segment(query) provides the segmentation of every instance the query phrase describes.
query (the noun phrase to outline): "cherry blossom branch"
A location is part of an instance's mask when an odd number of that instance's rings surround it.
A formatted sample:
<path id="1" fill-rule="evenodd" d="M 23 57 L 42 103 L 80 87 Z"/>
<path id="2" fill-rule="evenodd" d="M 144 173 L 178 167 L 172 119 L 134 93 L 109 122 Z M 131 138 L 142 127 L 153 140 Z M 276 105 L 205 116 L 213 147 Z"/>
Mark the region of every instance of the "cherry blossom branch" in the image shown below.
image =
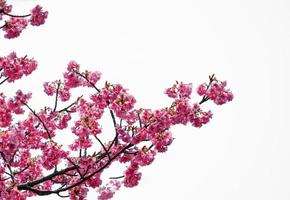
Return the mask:
<path id="1" fill-rule="evenodd" d="M 108 149 L 109 152 L 112 147 L 114 143 L 117 144 L 118 138 L 119 133 L 118 133 L 117 129 L 117 125 L 115 117 L 113 112 L 112 109 L 108 109 L 110 110 L 111 119 L 112 118 L 115 131 L 115 136 Z"/>
<path id="2" fill-rule="evenodd" d="M 0 132 L 0 151 L 9 151 L 9 158 L 14 168 L 18 167 L 18 172 L 8 171 L 8 165 L 0 169 L 1 181 L 5 181 L 4 186 L 0 184 L 0 189 L 4 192 L 0 195 L 12 195 L 11 190 L 8 186 L 12 179 L 12 174 L 15 178 L 13 192 L 24 195 L 30 192 L 40 195 L 56 194 L 60 197 L 66 197 L 62 193 L 67 191 L 71 199 L 78 196 L 84 199 L 89 187 L 95 188 L 102 196 L 102 191 L 114 187 L 119 188 L 122 184 L 126 187 L 136 187 L 142 175 L 137 169 L 152 163 L 157 153 L 167 151 L 168 146 L 172 143 L 173 139 L 170 129 L 173 125 L 189 123 L 195 127 L 200 127 L 209 122 L 212 115 L 210 111 L 203 111 L 199 104 L 211 100 L 220 105 L 232 100 L 233 94 L 225 87 L 227 83 L 216 80 L 214 76 L 210 76 L 210 83 L 199 86 L 197 92 L 203 99 L 201 103 L 193 103 L 189 102 L 192 89 L 192 85 L 177 81 L 171 88 L 166 89 L 166 94 L 173 99 L 171 106 L 155 110 L 134 108 L 135 98 L 120 84 L 106 84 L 104 88 L 98 89 L 95 84 L 100 78 L 100 73 L 87 71 L 83 74 L 79 70 L 79 65 L 75 62 L 70 62 L 64 76 L 64 81 L 45 82 L 44 87 L 45 93 L 49 96 L 55 95 L 54 108 L 47 108 L 37 113 L 27 104 L 27 100 L 31 97 L 31 93 L 27 94 L 18 91 L 15 100 L 10 100 L 6 103 L 5 97 L 0 95 L 0 104 L 5 109 L 0 109 L 0 116 L 7 112 L 22 113 L 21 104 L 25 105 L 32 113 L 27 119 L 18 123 L 11 128 L 9 122 L 1 126 L 8 127 L 7 131 Z M 78 113 L 79 117 L 71 128 L 72 132 L 77 138 L 68 147 L 77 154 L 79 150 L 79 156 L 70 157 L 70 152 L 64 150 L 61 145 L 51 140 L 51 136 L 54 137 L 58 130 L 68 128 L 68 123 L 72 118 L 72 113 Z M 80 97 L 74 102 L 57 112 L 58 101 L 68 101 L 71 95 L 70 89 L 78 87 L 87 87 L 93 87 L 97 93 L 91 95 L 89 100 Z M 115 131 L 115 136 L 106 142 L 99 139 L 98 134 L 102 133 L 99 121 L 102 117 L 106 109 L 109 109 Z M 121 176 L 110 177 L 108 185 L 102 184 L 101 173 L 115 162 L 127 163 L 126 169 Z M 30 156 L 30 148 L 42 151 L 42 158 Z M 45 141 L 45 132 L 35 127 L 42 125 L 48 134 L 50 141 Z M 66 168 L 58 171 L 58 167 L 61 162 L 66 162 Z M 47 175 L 43 175 L 42 167 L 51 172 Z M 97 140 L 101 147 L 96 148 L 93 137 Z M 97 149 L 91 155 L 86 154 L 92 149 Z M 18 79 L 11 74 L 11 82 Z M 17 154 L 17 162 L 12 162 Z M 26 134 L 19 134 L 21 129 Z M 10 63 L 3 59 L 2 63 Z M 9 58 L 16 56 L 12 54 Z M 113 186 L 109 184 L 118 184 Z"/>
<path id="3" fill-rule="evenodd" d="M 49 139 L 52 139 L 49 131 L 42 119 L 38 116 L 34 110 L 26 103 L 22 101 L 20 102 L 27 107 L 39 121 L 40 121 L 44 128 L 47 134 Z"/>
<path id="4" fill-rule="evenodd" d="M 79 102 L 79 101 L 83 96 L 82 94 L 81 96 L 77 98 L 77 100 L 66 107 L 62 109 L 57 111 L 58 112 L 60 113 L 66 111 L 67 112 L 71 112 L 68 110 Z"/>
<path id="5" fill-rule="evenodd" d="M 81 178 L 83 178 L 83 176 L 79 170 L 79 166 L 74 163 L 70 158 L 66 158 L 75 168 L 76 166 L 76 171 L 77 171 Z"/>
<path id="6" fill-rule="evenodd" d="M 0 29 L 2 29 L 7 26 L 7 22 L 5 22 L 5 24 L 1 26 L 0 25 Z"/>
<path id="7" fill-rule="evenodd" d="M 39 26 L 45 23 L 48 13 L 47 11 L 43 11 L 41 6 L 38 5 L 31 10 L 31 13 L 24 15 L 19 15 L 11 14 L 12 10 L 12 6 L 10 5 L 6 5 L 6 1 L 1 1 L 1 5 L 2 7 L 0 10 L 1 19 L 0 20 L 1 21 L 3 16 L 7 16 L 8 19 L 6 20 L 4 25 L 0 27 L 0 29 L 1 29 L 5 32 L 4 37 L 8 39 L 17 38 L 28 25 L 29 24 L 33 26 Z"/>
<path id="8" fill-rule="evenodd" d="M 8 169 L 10 173 L 6 173 L 14 180 L 15 179 L 14 174 L 10 165 L 6 158 L 5 154 L 2 152 L 0 152 L 1 155 L 3 159 L 6 163 Z"/>
<path id="9" fill-rule="evenodd" d="M 113 110 L 109 108 L 109 110 L 111 117 L 112 118 L 115 131 L 115 136 L 108 149 L 109 152 L 110 150 L 115 142 L 115 144 L 116 144 L 118 140 L 117 121 L 116 123 L 116 121 Z M 96 91 L 100 93 L 101 91 L 100 89 L 95 86 L 95 84 L 90 81 L 86 75 L 84 75 L 76 70 L 73 70 L 74 74 L 75 73 L 86 80 Z M 106 101 L 106 102 L 109 107 L 109 101 Z"/>
<path id="10" fill-rule="evenodd" d="M 31 14 L 21 15 L 15 15 L 4 12 L 4 9 L 2 12 L 5 16 L 6 15 L 12 17 L 21 18 L 25 18 L 31 16 Z M 0 12 L 1 13 L 1 9 Z"/>
<path id="11" fill-rule="evenodd" d="M 23 190 L 27 187 L 32 187 L 39 184 L 49 180 L 53 180 L 51 179 L 57 176 L 66 174 L 66 173 L 71 171 L 76 170 L 76 168 L 79 166 L 72 166 L 70 167 L 69 167 L 65 169 L 58 171 L 55 172 L 51 174 L 37 180 L 33 181 L 23 184 L 18 185 L 17 187 L 19 190 Z"/>
<path id="12" fill-rule="evenodd" d="M 83 177 L 78 181 L 64 188 L 55 190 L 39 190 L 32 187 L 46 180 L 51 180 L 49 179 L 55 176 L 56 176 L 55 173 L 49 177 L 46 177 L 37 181 L 32 182 L 24 184 L 19 185 L 17 186 L 18 190 L 27 190 L 35 193 L 41 196 L 53 194 L 58 194 L 61 192 L 63 192 L 75 187 L 83 183 L 88 180 L 96 174 L 102 171 L 111 164 L 112 160 L 113 161 L 121 154 L 127 149 L 133 146 L 131 143 L 127 145 L 109 160 L 102 166 L 93 172 L 88 175 Z M 67 172 L 68 171 L 75 170 L 77 166 L 74 166 L 70 168 L 72 169 L 65 171 Z"/>
<path id="13" fill-rule="evenodd" d="M 60 86 L 60 83 L 61 85 L 60 80 L 57 84 L 56 96 L 55 94 L 56 98 L 55 96 L 55 102 L 53 110 L 53 112 L 55 112 L 57 107 L 58 98 Z"/>
<path id="14" fill-rule="evenodd" d="M 142 122 L 139 111 L 137 114 L 139 123 L 139 127 L 142 128 Z"/>
<path id="15" fill-rule="evenodd" d="M 8 76 L 7 78 L 6 78 L 0 82 L 0 85 L 7 81 L 9 78 Z"/>
<path id="16" fill-rule="evenodd" d="M 67 172 L 73 171 L 80 167 L 78 165 L 74 165 L 72 166 L 71 166 L 59 171 L 56 171 L 52 173 L 51 174 L 41 178 L 34 181 L 29 182 L 24 184 L 21 184 L 17 186 L 19 190 L 25 190 L 25 189 L 27 186 L 32 187 L 36 185 L 40 184 L 46 181 L 53 180 L 54 177 L 62 175 L 67 175 Z M 102 154 L 97 158 L 100 160 L 106 156 L 106 153 Z"/>
<path id="17" fill-rule="evenodd" d="M 109 159 L 110 160 L 111 159 L 109 150 L 108 150 L 100 139 L 95 135 L 94 136 L 96 139 L 101 145 L 105 152 L 106 152 Z"/>
<path id="18" fill-rule="evenodd" d="M 86 80 L 93 88 L 99 92 L 101 92 L 101 90 L 95 86 L 95 84 L 90 81 L 87 76 L 82 74 L 76 70 L 73 70 L 74 72 L 75 73 Z"/>
<path id="19" fill-rule="evenodd" d="M 110 177 L 110 179 L 119 179 L 124 178 L 123 174 L 122 176 L 114 177 Z"/>
<path id="20" fill-rule="evenodd" d="M 213 75 L 209 76 L 209 82 L 206 88 L 206 90 L 207 92 L 213 82 L 214 81 L 216 80 L 215 75 L 216 74 L 211 74 Z M 199 103 L 200 105 L 209 100 L 210 98 L 208 96 L 204 95 L 202 98 L 202 99 Z"/>

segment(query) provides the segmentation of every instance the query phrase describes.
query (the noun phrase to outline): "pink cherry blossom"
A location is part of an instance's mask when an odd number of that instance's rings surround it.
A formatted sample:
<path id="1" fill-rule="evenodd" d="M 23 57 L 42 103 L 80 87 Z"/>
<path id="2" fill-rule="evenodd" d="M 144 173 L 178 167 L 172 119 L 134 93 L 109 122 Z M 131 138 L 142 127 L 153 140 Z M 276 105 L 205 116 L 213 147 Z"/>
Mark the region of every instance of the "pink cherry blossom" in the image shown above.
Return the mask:
<path id="1" fill-rule="evenodd" d="M 199 85 L 197 89 L 197 93 L 202 96 L 208 97 L 211 100 L 216 104 L 219 105 L 221 105 L 225 103 L 233 100 L 233 96 L 232 92 L 228 89 L 226 88 L 227 82 L 225 81 L 219 81 L 215 79 L 212 79 L 208 85 L 206 84 Z"/>
<path id="2" fill-rule="evenodd" d="M 165 90 L 165 94 L 166 94 L 171 98 L 190 98 L 192 91 L 192 85 L 191 83 L 187 84 L 184 84 L 182 81 L 181 83 L 177 82 L 172 87 L 168 88 Z"/>
<path id="3" fill-rule="evenodd" d="M 53 142 L 48 142 L 47 144 L 43 144 L 41 148 L 43 153 L 42 162 L 43 167 L 48 170 L 52 169 L 55 166 L 62 160 L 60 159 L 67 157 L 68 153 L 60 149 L 62 148 L 55 143 Z"/>
<path id="4" fill-rule="evenodd" d="M 11 124 L 12 118 L 11 110 L 9 109 L 7 104 L 6 99 L 3 93 L 0 93 L 0 127 L 7 127 Z"/>
<path id="5" fill-rule="evenodd" d="M 191 83 L 187 84 L 184 84 L 182 81 L 179 85 L 179 92 L 181 97 L 186 98 L 190 98 L 190 96 L 192 92 L 192 85 Z"/>
<path id="6" fill-rule="evenodd" d="M 48 96 L 52 96 L 56 91 L 56 90 L 55 86 L 48 82 L 46 82 L 43 84 L 44 90 L 44 91 Z"/>
<path id="7" fill-rule="evenodd" d="M 87 188 L 83 185 L 79 186 L 77 186 L 69 190 L 69 194 L 70 200 L 85 200 L 88 192 L 88 188 Z"/>
<path id="8" fill-rule="evenodd" d="M 24 113 L 24 109 L 22 108 L 24 103 L 27 103 L 30 98 L 31 98 L 32 94 L 33 93 L 29 93 L 25 94 L 20 90 L 18 90 L 15 97 L 10 99 L 9 100 L 7 103 L 8 108 L 13 112 L 16 114 L 22 114 Z"/>
<path id="9" fill-rule="evenodd" d="M 175 84 L 173 87 L 169 88 L 166 89 L 165 92 L 170 98 L 177 98 L 178 94 L 177 89 Z"/>
<path id="10" fill-rule="evenodd" d="M 45 23 L 45 21 L 48 15 L 48 12 L 46 11 L 42 11 L 42 7 L 38 5 L 36 7 L 32 9 L 31 13 L 31 17 L 30 20 L 31 25 L 35 26 L 39 26 Z"/>
<path id="11" fill-rule="evenodd" d="M 47 106 L 37 111 L 30 105 L 31 93 L 25 93 L 18 89 L 14 97 L 7 98 L 4 94 L 0 92 L 0 162 L 4 164 L 0 166 L 0 178 L 5 181 L 0 182 L 1 199 L 26 199 L 31 196 L 57 194 L 66 193 L 71 200 L 82 200 L 86 199 L 89 188 L 94 188 L 98 193 L 98 199 L 104 200 L 113 198 L 115 194 L 122 186 L 131 188 L 138 185 L 142 176 L 140 169 L 154 163 L 157 154 L 166 152 L 174 140 L 170 127 L 180 124 L 185 125 L 190 124 L 194 127 L 200 128 L 209 122 L 213 115 L 211 111 L 202 109 L 202 104 L 209 100 L 213 100 L 218 105 L 224 104 L 233 99 L 232 92 L 226 88 L 226 82 L 219 81 L 211 75 L 209 84 L 202 84 L 197 91 L 202 97 L 201 101 L 191 102 L 192 84 L 177 83 L 165 91 L 168 95 L 173 98 L 172 103 L 166 107 L 158 109 L 135 108 L 137 100 L 120 84 L 112 84 L 106 81 L 103 87 L 98 87 L 100 76 L 100 72 L 80 71 L 80 65 L 73 61 L 68 64 L 62 80 L 61 79 L 43 83 L 44 93 L 48 96 L 52 96 L 52 106 Z M 1 57 L 0 61 L 2 65 L 2 76 L 6 78 L 7 82 L 12 82 L 30 74 L 36 67 L 36 61 L 24 57 L 19 59 L 14 52 L 6 57 Z M 103 171 L 115 166 L 115 162 L 124 166 L 118 177 L 110 177 L 110 182 L 106 181 Z M 92 92 L 87 99 L 83 96 L 75 98 L 72 91 L 80 87 L 88 87 Z M 113 129 L 109 131 L 102 129 L 102 120 L 104 116 L 111 116 Z M 67 137 L 72 137 L 67 145 L 63 145 L 58 139 L 59 134 L 67 134 Z M 22 120 L 15 123 L 13 117 L 17 114 L 27 114 Z M 38 152 L 35 156 L 30 150 Z M 59 130 L 71 130 L 65 133 Z"/>
<path id="12" fill-rule="evenodd" d="M 138 151 L 137 155 L 133 158 L 133 162 L 134 162 L 141 166 L 150 165 L 154 160 L 156 153 L 154 150 L 149 150 L 145 145 L 143 148 Z"/>
<path id="13" fill-rule="evenodd" d="M 28 25 L 28 21 L 26 19 L 20 18 L 12 17 L 6 22 L 6 27 L 5 25 L 3 29 L 6 33 L 4 36 L 5 38 L 10 39 L 18 37 L 21 33 L 27 26 Z"/>
<path id="14" fill-rule="evenodd" d="M 123 183 L 125 187 L 133 187 L 138 185 L 139 181 L 141 178 L 142 174 L 139 172 L 138 171 L 139 167 L 138 164 L 134 163 L 131 163 L 131 164 L 127 169 L 124 174 L 125 178 Z"/>
<path id="15" fill-rule="evenodd" d="M 44 92 L 52 104 L 34 108 L 31 102 L 32 92 L 24 92 L 19 89 L 13 97 L 0 93 L 0 200 L 24 200 L 33 196 L 42 196 L 55 194 L 61 197 L 67 196 L 72 200 L 86 200 L 90 187 L 98 193 L 97 199 L 101 200 L 112 199 L 117 191 L 123 186 L 130 188 L 138 185 L 142 176 L 141 172 L 142 168 L 152 164 L 156 158 L 157 154 L 166 152 L 174 140 L 171 128 L 176 125 L 185 125 L 190 124 L 198 129 L 208 123 L 212 118 L 213 114 L 210 110 L 203 108 L 203 104 L 210 100 L 219 106 L 233 100 L 233 94 L 227 87 L 227 82 L 218 80 L 214 75 L 209 76 L 209 82 L 198 85 L 196 92 L 202 99 L 197 99 L 192 94 L 192 83 L 177 82 L 165 90 L 165 94 L 172 98 L 172 102 L 161 108 L 152 109 L 146 108 L 136 108 L 137 99 L 121 84 L 116 84 L 106 81 L 103 85 L 100 83 L 101 73 L 96 70 L 90 71 L 81 69 L 80 65 L 75 61 L 70 61 L 61 79 L 44 82 L 43 87 Z M 13 7 L 7 4 L 5 0 L 0 0 L 0 20 L 3 24 L 0 29 L 5 32 L 4 37 L 10 39 L 18 37 L 28 25 L 39 26 L 45 23 L 48 13 L 38 5 L 31 10 L 31 14 L 19 16 L 13 14 Z M 37 67 L 38 62 L 25 56 L 19 58 L 14 51 L 7 56 L 0 57 L 0 86 L 6 82 L 11 83 L 31 74 Z M 105 130 L 103 124 L 105 117 L 110 117 L 112 129 Z M 115 167 L 117 172 L 108 178 L 106 171 Z M 73 90 L 78 90 L 83 94 L 75 98 Z M 83 93 L 84 89 L 91 91 L 88 95 Z"/>
<path id="16" fill-rule="evenodd" d="M 0 69 L 4 70 L 3 71 L 1 75 L 6 78 L 8 82 L 14 82 L 14 81 L 19 79 L 22 78 L 23 75 L 27 75 L 26 76 L 30 74 L 36 69 L 38 64 L 37 63 L 34 59 L 30 59 L 25 56 L 26 57 L 17 57 L 16 53 L 14 51 L 7 56 L 5 57 L 0 57 Z"/>
<path id="17" fill-rule="evenodd" d="M 45 23 L 45 21 L 48 15 L 48 11 L 43 11 L 41 6 L 38 5 L 31 10 L 31 14 L 23 15 L 17 15 L 13 14 L 12 5 L 8 5 L 5 0 L 1 0 L 0 3 L 0 22 L 4 21 L 2 26 L 1 24 L 0 27 L 0 31 L 1 29 L 5 32 L 4 37 L 8 39 L 17 38 L 28 25 L 29 21 L 32 26 L 39 26 Z"/>
<path id="18" fill-rule="evenodd" d="M 106 186 L 101 187 L 98 189 L 98 193 L 101 195 L 98 196 L 98 200 L 105 200 L 112 199 L 112 198 L 117 190 L 119 190 L 121 186 L 121 182 L 120 182 L 116 180 L 112 180 L 114 181 L 110 181 L 107 185 L 106 183 Z"/>
<path id="19" fill-rule="evenodd" d="M 197 87 L 197 93 L 201 96 L 206 95 L 207 89 L 207 84 L 205 83 L 200 85 Z"/>

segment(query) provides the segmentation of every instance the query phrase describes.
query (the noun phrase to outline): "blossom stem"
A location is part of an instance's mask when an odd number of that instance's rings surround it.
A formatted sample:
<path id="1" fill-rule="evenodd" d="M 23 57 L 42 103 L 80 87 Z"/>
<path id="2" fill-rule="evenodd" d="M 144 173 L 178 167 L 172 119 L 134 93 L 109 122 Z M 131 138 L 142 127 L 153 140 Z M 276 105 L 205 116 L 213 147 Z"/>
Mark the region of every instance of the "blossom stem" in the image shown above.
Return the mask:
<path id="1" fill-rule="evenodd" d="M 7 25 L 6 21 L 5 24 L 1 26 L 0 25 L 0 29 L 5 28 L 3 27 L 7 26 Z"/>
<path id="2" fill-rule="evenodd" d="M 49 131 L 42 119 L 38 116 L 34 110 L 27 104 L 25 102 L 21 101 L 21 103 L 27 107 L 39 121 L 40 121 L 48 135 L 48 138 L 51 139 L 51 136 Z"/>
<path id="3" fill-rule="evenodd" d="M 49 190 L 40 190 L 32 187 L 34 186 L 49 180 L 56 176 L 65 174 L 65 173 L 76 169 L 77 166 L 73 166 L 65 169 L 61 171 L 53 173 L 47 176 L 37 180 L 24 184 L 19 185 L 17 186 L 18 190 L 27 190 L 35 193 L 41 196 L 53 194 L 58 194 L 61 192 L 63 192 L 75 187 L 83 183 L 88 180 L 96 174 L 101 172 L 107 167 L 111 164 L 111 162 L 115 160 L 118 156 L 124 152 L 124 151 L 133 146 L 134 145 L 130 143 L 124 147 L 102 166 L 91 173 L 85 176 L 78 181 L 66 187 L 59 189 L 51 191 Z"/>
<path id="4" fill-rule="evenodd" d="M 90 81 L 86 76 L 75 70 L 74 71 L 75 73 L 86 80 L 91 86 L 99 92 L 101 92 L 101 90 L 95 86 L 95 84 Z"/>
<path id="5" fill-rule="evenodd" d="M 139 125 L 141 129 L 142 127 L 142 123 L 140 115 L 140 113 L 136 114 L 138 115 Z"/>
<path id="6" fill-rule="evenodd" d="M 80 98 L 82 98 L 83 95 L 79 97 L 78 98 L 77 100 L 66 107 L 58 111 L 56 111 L 60 113 L 65 111 L 70 112 L 68 109 L 75 105 L 76 103 L 77 105 L 77 101 L 78 102 Z"/>
<path id="7" fill-rule="evenodd" d="M 8 76 L 7 78 L 6 78 L 0 82 L 0 85 L 7 81 L 9 78 Z"/>
<path id="8" fill-rule="evenodd" d="M 209 76 L 209 84 L 207 85 L 206 92 L 208 90 L 214 80 L 216 80 L 215 75 L 216 74 L 211 74 L 213 75 Z M 209 100 L 210 98 L 207 96 L 203 96 L 202 100 L 199 102 L 200 105 Z"/>
<path id="9" fill-rule="evenodd" d="M 109 152 L 115 142 L 116 145 L 117 143 L 119 134 L 117 130 L 117 125 L 115 117 L 113 111 L 110 109 L 109 108 L 111 117 L 112 118 L 115 131 L 115 136 L 108 149 Z"/>
<path id="10" fill-rule="evenodd" d="M 110 177 L 110 179 L 117 179 L 124 178 L 123 174 L 122 176 L 114 177 Z"/>
<path id="11" fill-rule="evenodd" d="M 107 149 L 101 140 L 95 135 L 94 136 L 96 139 L 101 145 L 104 150 L 107 154 L 108 158 L 111 159 L 109 151 Z"/>
<path id="12" fill-rule="evenodd" d="M 15 15 L 7 13 L 4 11 L 2 11 L 3 14 L 11 17 L 23 18 L 31 16 L 31 14 L 23 15 Z"/>
<path id="13" fill-rule="evenodd" d="M 58 99 L 60 84 L 60 80 L 57 85 L 57 87 L 55 101 L 53 112 L 55 112 L 57 107 Z"/>
<path id="14" fill-rule="evenodd" d="M 4 153 L 2 152 L 0 152 L 1 155 L 3 159 L 7 164 L 7 167 L 10 173 L 6 173 L 14 180 L 14 174 L 9 163 L 8 162 Z"/>

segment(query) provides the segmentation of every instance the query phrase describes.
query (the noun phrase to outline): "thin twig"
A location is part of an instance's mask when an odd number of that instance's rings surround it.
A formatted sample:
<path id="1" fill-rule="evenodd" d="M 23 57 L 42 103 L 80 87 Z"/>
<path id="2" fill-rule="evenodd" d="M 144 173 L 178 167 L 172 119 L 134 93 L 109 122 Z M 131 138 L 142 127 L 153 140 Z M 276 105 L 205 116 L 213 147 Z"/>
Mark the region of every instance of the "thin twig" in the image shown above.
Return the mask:
<path id="1" fill-rule="evenodd" d="M 23 18 L 31 16 L 31 14 L 23 15 L 15 15 L 7 13 L 4 11 L 2 11 L 3 14 L 11 17 Z"/>
<path id="2" fill-rule="evenodd" d="M 51 137 L 50 133 L 48 129 L 43 121 L 36 113 L 29 105 L 24 102 L 20 100 L 22 104 L 26 106 L 33 114 L 36 118 L 37 116 L 37 118 L 41 123 L 46 131 L 48 135 L 48 138 L 51 139 Z"/>
<path id="3" fill-rule="evenodd" d="M 86 76 L 75 70 L 74 71 L 75 73 L 83 78 L 95 89 L 99 92 L 101 92 L 101 90 L 96 87 L 95 84 L 90 81 L 87 76 Z"/>
<path id="4" fill-rule="evenodd" d="M 57 107 L 58 97 L 60 85 L 60 80 L 57 84 L 57 88 L 56 93 L 55 102 L 53 112 L 55 112 Z"/>
<path id="5" fill-rule="evenodd" d="M 109 159 L 111 159 L 109 151 L 107 149 L 101 140 L 95 135 L 94 136 L 96 139 L 101 145 L 104 150 L 107 154 Z"/>
<path id="6" fill-rule="evenodd" d="M 9 78 L 8 76 L 7 78 L 5 78 L 2 82 L 1 80 L 0 85 L 7 81 Z"/>
<path id="7" fill-rule="evenodd" d="M 64 112 L 65 111 L 69 112 L 71 111 L 67 110 L 73 106 L 78 103 L 78 102 L 82 97 L 83 95 L 79 97 L 78 96 L 77 100 L 66 107 L 56 112 Z"/>

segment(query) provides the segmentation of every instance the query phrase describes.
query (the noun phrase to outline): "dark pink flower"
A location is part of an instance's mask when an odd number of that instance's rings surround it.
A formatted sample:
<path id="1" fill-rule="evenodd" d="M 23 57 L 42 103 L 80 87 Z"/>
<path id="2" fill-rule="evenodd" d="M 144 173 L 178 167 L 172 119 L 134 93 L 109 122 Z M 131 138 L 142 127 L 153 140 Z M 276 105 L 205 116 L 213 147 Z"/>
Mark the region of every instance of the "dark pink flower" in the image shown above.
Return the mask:
<path id="1" fill-rule="evenodd" d="M 32 9 L 31 13 L 30 24 L 34 26 L 39 26 L 45 23 L 45 21 L 48 15 L 48 12 L 47 11 L 43 11 L 41 6 L 37 5 L 36 7 Z"/>
<path id="2" fill-rule="evenodd" d="M 4 36 L 5 38 L 10 39 L 18 37 L 23 30 L 27 27 L 28 23 L 27 19 L 21 18 L 12 17 L 6 22 L 6 26 L 3 27 L 3 30 L 7 33 Z"/>

